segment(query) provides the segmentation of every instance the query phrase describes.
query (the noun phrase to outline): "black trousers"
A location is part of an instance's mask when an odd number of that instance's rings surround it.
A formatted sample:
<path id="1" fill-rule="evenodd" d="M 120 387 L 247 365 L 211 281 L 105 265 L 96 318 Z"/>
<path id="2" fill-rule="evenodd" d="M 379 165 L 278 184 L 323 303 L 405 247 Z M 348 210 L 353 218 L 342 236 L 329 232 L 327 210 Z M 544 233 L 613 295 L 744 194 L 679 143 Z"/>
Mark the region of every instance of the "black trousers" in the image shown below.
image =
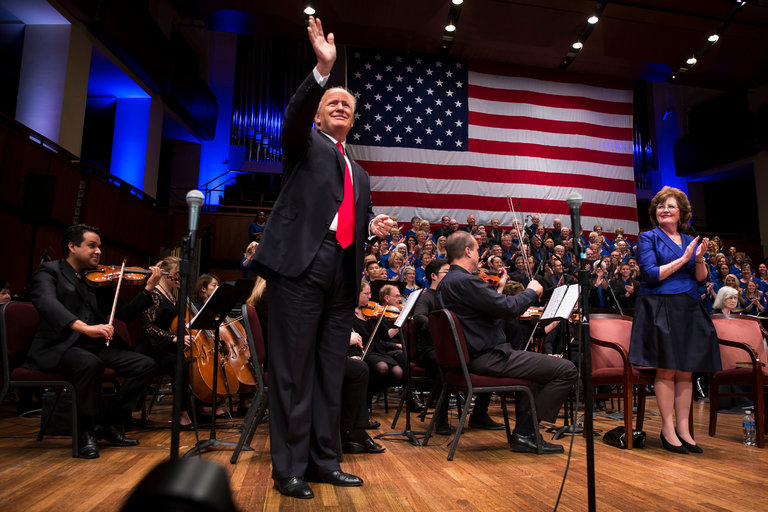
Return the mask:
<path id="1" fill-rule="evenodd" d="M 354 244 L 343 251 L 334 241 L 325 240 L 307 270 L 299 277 L 270 276 L 267 283 L 269 330 L 270 383 L 269 387 L 270 421 L 270 444 L 274 478 L 301 476 L 309 469 L 323 474 L 340 469 L 337 457 L 342 384 L 356 298 L 355 293 Z"/>
<path id="2" fill-rule="evenodd" d="M 64 352 L 60 362 L 53 370 L 63 374 L 71 381 L 76 391 L 78 414 L 85 417 L 98 418 L 103 422 L 110 424 L 118 422 L 121 411 L 131 411 L 136 409 L 150 382 L 157 372 L 157 365 L 152 358 L 129 350 L 90 344 L 84 346 L 74 346 Z M 119 390 L 115 408 L 103 410 L 100 399 L 101 377 L 105 367 L 113 368 L 124 380 Z"/>
<path id="3" fill-rule="evenodd" d="M 340 429 L 343 440 L 353 439 L 350 434 L 354 431 L 364 430 L 368 422 L 368 418 L 366 394 L 369 372 L 368 365 L 360 359 L 347 358 L 344 367 L 344 375 L 342 391 L 342 400 L 340 424 Z"/>
<path id="4" fill-rule="evenodd" d="M 491 376 L 517 378 L 530 380 L 537 384 L 533 390 L 538 419 L 550 422 L 556 421 L 558 413 L 577 377 L 576 366 L 569 360 L 534 352 L 515 350 L 508 344 L 502 344 L 491 350 L 472 356 L 468 366 L 473 373 Z M 519 425 L 530 417 L 530 405 L 522 393 L 518 393 L 516 404 L 516 423 Z"/>

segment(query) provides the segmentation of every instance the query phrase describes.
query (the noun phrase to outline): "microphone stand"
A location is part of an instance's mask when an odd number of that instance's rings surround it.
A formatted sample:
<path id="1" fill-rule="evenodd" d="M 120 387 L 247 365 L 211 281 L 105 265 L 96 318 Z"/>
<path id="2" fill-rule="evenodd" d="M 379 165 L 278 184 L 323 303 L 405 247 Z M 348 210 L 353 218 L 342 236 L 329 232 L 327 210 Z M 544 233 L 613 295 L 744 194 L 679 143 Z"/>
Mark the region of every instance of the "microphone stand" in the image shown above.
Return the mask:
<path id="1" fill-rule="evenodd" d="M 192 249 L 191 235 L 186 235 L 182 243 L 182 258 L 179 264 L 180 283 L 179 294 L 177 298 L 177 304 L 176 361 L 174 375 L 175 391 L 173 401 L 171 435 L 170 460 L 175 462 L 179 456 L 180 432 L 180 420 L 182 396 L 181 387 L 183 381 L 184 363 L 184 342 L 186 331 L 185 327 L 186 321 L 186 299 L 189 293 L 190 264 Z"/>
<path id="2" fill-rule="evenodd" d="M 615 293 L 612 288 L 610 281 L 607 281 L 608 287 L 607 287 L 614 302 L 618 311 L 619 315 L 623 316 L 623 312 Z"/>
<path id="3" fill-rule="evenodd" d="M 580 237 L 574 237 L 574 247 L 579 266 L 578 277 L 578 283 L 580 288 L 581 310 L 581 317 L 579 326 L 580 339 L 584 349 L 584 366 L 585 370 L 583 375 L 585 396 L 584 431 L 586 438 L 587 475 L 588 499 L 588 510 L 592 512 L 596 511 L 595 478 L 594 440 L 594 420 L 593 416 L 594 402 L 594 393 L 591 374 L 591 345 L 589 337 L 589 303 L 587 291 L 590 285 L 589 275 L 586 269 L 586 250 L 582 245 Z M 582 201 L 582 196 L 574 192 L 566 199 L 571 211 L 572 225 L 572 230 L 578 229 L 581 233 L 580 222 L 580 208 Z"/>

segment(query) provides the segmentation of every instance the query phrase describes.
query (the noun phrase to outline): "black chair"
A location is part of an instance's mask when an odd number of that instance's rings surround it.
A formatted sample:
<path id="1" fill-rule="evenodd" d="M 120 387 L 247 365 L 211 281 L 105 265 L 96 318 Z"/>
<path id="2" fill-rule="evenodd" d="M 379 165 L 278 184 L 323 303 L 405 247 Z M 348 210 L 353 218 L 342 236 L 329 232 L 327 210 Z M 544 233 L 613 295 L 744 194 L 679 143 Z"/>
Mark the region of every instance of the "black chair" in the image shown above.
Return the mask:
<path id="1" fill-rule="evenodd" d="M 469 356 L 463 330 L 455 314 L 445 308 L 429 315 L 430 329 L 438 363 L 443 369 L 444 381 L 437 405 L 422 445 L 427 445 L 447 393 L 452 390 L 465 393 L 465 403 L 462 409 L 456 432 L 447 459 L 452 461 L 473 399 L 479 393 L 497 392 L 500 396 L 507 438 L 507 442 L 511 444 L 511 434 L 505 395 L 516 392 L 526 393 L 531 407 L 531 417 L 534 425 L 538 425 L 538 418 L 531 386 L 533 382 L 528 380 L 511 378 L 486 376 L 470 373 L 467 367 Z M 536 435 L 538 453 L 542 454 L 541 437 Z"/>
<path id="2" fill-rule="evenodd" d="M 32 303 L 10 302 L 0 306 L 0 349 L 2 360 L 2 386 L 0 390 L 0 404 L 5 397 L 10 387 L 54 388 L 56 392 L 53 408 L 55 408 L 63 391 L 68 388 L 72 395 L 71 418 L 72 440 L 72 457 L 78 457 L 79 447 L 77 413 L 76 405 L 77 401 L 75 388 L 64 375 L 51 372 L 27 369 L 22 366 L 39 324 L 39 315 Z M 102 380 L 115 381 L 118 376 L 114 370 L 107 367 L 102 375 Z M 47 421 L 44 421 L 36 439 L 41 440 L 47 427 Z"/>
<path id="3" fill-rule="evenodd" d="M 266 351 L 261 326 L 255 308 L 243 303 L 242 311 L 247 339 L 251 356 L 251 365 L 257 385 L 257 389 L 242 424 L 242 431 L 236 447 L 230 460 L 232 464 L 236 463 L 240 453 L 245 446 L 249 446 L 258 426 L 263 420 L 267 406 L 268 372 L 263 371 L 263 366 L 266 362 Z"/>
<path id="4" fill-rule="evenodd" d="M 418 334 L 418 329 L 415 322 L 411 319 L 406 324 L 404 331 L 404 343 L 406 343 L 410 370 L 409 377 L 410 382 L 408 387 L 412 392 L 416 390 L 419 384 L 430 382 L 434 380 L 428 373 L 427 369 L 420 366 L 414 361 L 416 353 Z M 397 408 L 391 427 L 394 429 L 404 406 L 404 401 L 409 398 L 403 395 Z M 432 396 L 432 390 L 424 402 L 424 409 L 420 416 L 423 422 L 426 415 L 428 405 Z M 405 385 L 402 392 L 405 393 Z"/>

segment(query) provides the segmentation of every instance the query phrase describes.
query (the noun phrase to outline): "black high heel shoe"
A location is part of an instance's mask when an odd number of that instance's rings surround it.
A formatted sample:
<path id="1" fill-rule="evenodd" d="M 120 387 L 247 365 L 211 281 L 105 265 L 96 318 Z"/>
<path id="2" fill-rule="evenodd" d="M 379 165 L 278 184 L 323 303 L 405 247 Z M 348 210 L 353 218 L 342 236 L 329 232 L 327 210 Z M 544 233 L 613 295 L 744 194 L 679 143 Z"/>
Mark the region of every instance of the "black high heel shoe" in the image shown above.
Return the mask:
<path id="1" fill-rule="evenodd" d="M 684 454 L 688 454 L 689 452 L 685 445 L 683 444 L 680 446 L 671 445 L 664 437 L 663 432 L 660 435 L 663 448 L 671 452 L 675 453 Z"/>
<path id="2" fill-rule="evenodd" d="M 683 439 L 677 434 L 677 430 L 675 432 L 683 447 L 684 447 L 691 453 L 703 453 L 703 449 L 701 447 L 696 444 L 691 444 L 687 442 Z"/>

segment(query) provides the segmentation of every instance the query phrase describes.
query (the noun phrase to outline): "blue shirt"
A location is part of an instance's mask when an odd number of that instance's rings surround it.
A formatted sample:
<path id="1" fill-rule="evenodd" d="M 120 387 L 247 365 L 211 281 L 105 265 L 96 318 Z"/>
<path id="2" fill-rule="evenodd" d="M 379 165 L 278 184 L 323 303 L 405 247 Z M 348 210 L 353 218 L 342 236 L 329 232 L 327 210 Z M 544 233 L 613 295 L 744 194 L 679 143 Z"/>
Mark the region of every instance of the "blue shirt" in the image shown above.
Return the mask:
<path id="1" fill-rule="evenodd" d="M 681 232 L 682 246 L 677 245 L 667 234 L 658 227 L 651 230 L 640 234 L 638 241 L 638 263 L 641 270 L 642 280 L 639 295 L 666 294 L 673 294 L 686 293 L 697 301 L 701 300 L 698 291 L 698 283 L 695 277 L 695 252 L 691 256 L 689 262 L 662 281 L 659 277 L 660 267 L 681 257 L 693 238 Z"/>

